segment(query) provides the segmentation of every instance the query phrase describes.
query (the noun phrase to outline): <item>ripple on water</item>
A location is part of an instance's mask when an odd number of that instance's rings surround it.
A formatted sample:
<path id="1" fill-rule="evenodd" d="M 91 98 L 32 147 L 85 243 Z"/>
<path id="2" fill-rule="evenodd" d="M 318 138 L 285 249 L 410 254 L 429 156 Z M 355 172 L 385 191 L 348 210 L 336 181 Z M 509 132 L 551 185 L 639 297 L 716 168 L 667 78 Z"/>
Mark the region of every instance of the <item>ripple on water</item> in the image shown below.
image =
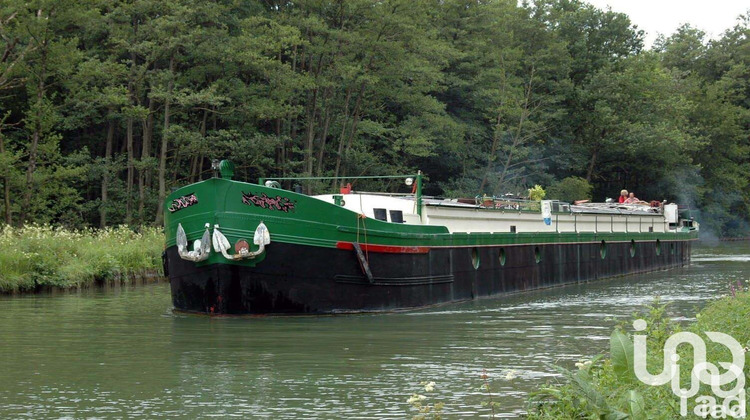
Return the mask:
<path id="1" fill-rule="evenodd" d="M 750 262 L 750 255 L 726 255 L 706 254 L 701 255 L 696 255 L 691 257 L 691 261 L 695 263 L 704 262 Z"/>
<path id="2" fill-rule="evenodd" d="M 488 398 L 481 390 L 483 372 L 487 374 L 502 412 L 497 417 L 517 417 L 524 412 L 527 395 L 546 383 L 560 380 L 548 363 L 568 366 L 606 350 L 611 328 L 657 297 L 670 303 L 670 315 L 680 322 L 688 322 L 706 301 L 729 292 L 728 284 L 750 280 L 750 244 L 734 244 L 730 247 L 696 248 L 692 267 L 402 313 L 373 315 L 322 317 L 212 319 L 172 313 L 168 284 L 54 295 L 0 297 L 0 355 L 0 417 L 213 417 L 402 419 L 410 412 L 406 400 L 415 392 L 446 403 L 445 411 L 453 418 L 471 418 L 490 412 L 480 404 Z M 419 381 L 436 381 L 435 392 L 425 393 Z"/>

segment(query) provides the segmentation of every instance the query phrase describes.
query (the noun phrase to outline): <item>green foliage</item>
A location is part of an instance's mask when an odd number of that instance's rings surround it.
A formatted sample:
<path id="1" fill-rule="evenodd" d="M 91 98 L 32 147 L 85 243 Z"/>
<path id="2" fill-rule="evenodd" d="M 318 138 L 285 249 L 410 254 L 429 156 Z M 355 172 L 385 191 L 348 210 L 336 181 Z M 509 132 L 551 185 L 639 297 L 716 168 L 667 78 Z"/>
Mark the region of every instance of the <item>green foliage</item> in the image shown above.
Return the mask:
<path id="1" fill-rule="evenodd" d="M 0 232 L 0 264 L 3 268 L 0 274 L 0 293 L 34 290 L 39 287 L 51 286 L 63 288 L 74 288 L 91 284 L 96 281 L 104 281 L 117 278 L 126 279 L 130 276 L 146 273 L 160 273 L 163 235 L 160 229 L 152 228 L 143 228 L 136 232 L 124 226 L 99 230 L 68 230 L 47 225 L 28 225 L 18 229 L 6 226 Z"/>
<path id="2" fill-rule="evenodd" d="M 1 5 L 0 130 L 4 150 L 0 155 L 0 211 L 5 215 L 5 188 L 7 184 L 13 225 L 32 221 L 82 227 L 157 222 L 159 197 L 174 187 L 210 177 L 210 159 L 235 159 L 238 179 L 252 180 L 260 176 L 328 175 L 338 176 L 422 171 L 430 176 L 429 194 L 478 195 L 522 194 L 533 185 L 550 185 L 547 197 L 567 200 L 602 199 L 624 187 L 645 199 L 672 200 L 703 210 L 702 226 L 725 236 L 750 234 L 750 145 L 747 140 L 750 128 L 748 18 L 710 43 L 702 32 L 686 25 L 658 41 L 653 51 L 643 51 L 643 35 L 624 14 L 598 9 L 580 0 L 488 1 L 370 0 L 273 2 L 200 2 L 195 0 L 110 2 L 38 1 L 31 4 L 13 0 Z M 304 187 L 326 192 L 322 183 Z"/>
<path id="3" fill-rule="evenodd" d="M 535 186 L 529 189 L 528 191 L 529 199 L 535 201 L 539 201 L 545 198 L 546 194 L 544 188 L 540 186 L 542 185 L 535 185 Z"/>
<path id="4" fill-rule="evenodd" d="M 619 381 L 632 381 L 634 373 L 633 354 L 633 344 L 626 334 L 618 330 L 614 330 L 610 337 L 610 355 L 612 363 L 612 368 Z"/>
<path id="5" fill-rule="evenodd" d="M 639 392 L 634 390 L 630 390 L 625 394 L 624 399 L 626 408 L 626 412 L 631 419 L 639 419 L 646 418 L 646 411 L 645 402 L 642 396 Z"/>
<path id="6" fill-rule="evenodd" d="M 679 417 L 680 403 L 672 391 L 669 383 L 661 386 L 650 386 L 638 381 L 633 370 L 633 344 L 630 337 L 619 327 L 611 334 L 609 359 L 598 356 L 591 361 L 577 363 L 578 371 L 574 372 L 558 366 L 553 366 L 566 381 L 545 388 L 532 395 L 529 404 L 529 419 L 592 418 L 670 419 Z M 707 347 L 707 361 L 715 364 L 732 359 L 727 347 L 705 338 L 705 331 L 716 331 L 728 334 L 744 345 L 750 344 L 750 319 L 747 315 L 750 310 L 750 293 L 742 291 L 733 296 L 725 297 L 712 302 L 696 315 L 697 321 L 688 326 L 687 330 L 704 337 Z M 639 334 L 647 334 L 647 364 L 652 372 L 663 365 L 664 345 L 668 338 L 681 329 L 670 319 L 667 306 L 657 300 L 642 313 L 634 314 L 634 318 L 646 320 L 647 329 Z M 688 346 L 679 346 L 681 384 L 689 384 L 691 371 L 687 367 L 693 366 L 692 349 Z M 712 395 L 711 386 L 702 384 L 698 395 Z M 688 412 L 692 414 L 695 401 L 688 401 Z M 744 285 L 738 284 L 736 290 L 745 290 Z"/>
<path id="7" fill-rule="evenodd" d="M 592 197 L 593 186 L 583 178 L 575 176 L 570 176 L 554 183 L 548 188 L 548 195 L 550 198 L 568 202 L 573 202 L 577 200 L 590 200 Z"/>

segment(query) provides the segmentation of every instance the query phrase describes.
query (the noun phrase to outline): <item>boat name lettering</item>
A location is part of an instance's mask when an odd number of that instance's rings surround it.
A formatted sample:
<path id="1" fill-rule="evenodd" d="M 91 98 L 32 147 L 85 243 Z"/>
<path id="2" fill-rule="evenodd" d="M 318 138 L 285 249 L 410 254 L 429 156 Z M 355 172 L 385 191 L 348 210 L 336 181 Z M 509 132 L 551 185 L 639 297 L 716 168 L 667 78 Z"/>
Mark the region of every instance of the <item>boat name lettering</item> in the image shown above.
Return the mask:
<path id="1" fill-rule="evenodd" d="M 198 200 L 194 193 L 191 193 L 175 199 L 173 199 L 171 204 L 168 208 L 169 211 L 173 213 L 177 211 L 188 207 L 193 205 L 198 204 Z"/>
<path id="2" fill-rule="evenodd" d="M 279 196 L 273 197 L 269 197 L 265 192 L 258 195 L 251 193 L 242 192 L 242 202 L 247 205 L 253 206 L 286 212 L 294 211 L 296 203 L 288 198 Z"/>

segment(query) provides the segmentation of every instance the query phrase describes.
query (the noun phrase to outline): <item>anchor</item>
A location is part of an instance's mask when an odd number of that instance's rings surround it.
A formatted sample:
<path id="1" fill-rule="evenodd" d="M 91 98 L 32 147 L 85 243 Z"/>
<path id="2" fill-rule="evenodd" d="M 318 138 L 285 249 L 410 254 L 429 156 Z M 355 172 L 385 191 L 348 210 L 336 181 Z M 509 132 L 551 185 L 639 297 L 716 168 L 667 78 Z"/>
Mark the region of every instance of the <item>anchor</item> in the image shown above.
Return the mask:
<path id="1" fill-rule="evenodd" d="M 209 230 L 210 224 L 206 223 L 205 227 L 206 229 L 201 239 L 194 242 L 192 251 L 188 251 L 187 246 L 187 236 L 181 224 L 178 224 L 176 239 L 179 256 L 185 260 L 196 262 L 204 261 L 209 257 L 211 249 L 210 236 Z"/>
<path id="2" fill-rule="evenodd" d="M 227 251 L 232 248 L 226 236 L 220 232 L 218 224 L 214 225 L 214 230 L 212 240 L 215 252 L 221 252 L 224 257 L 229 260 L 235 261 L 248 259 L 252 259 L 262 254 L 265 250 L 265 246 L 270 244 L 270 234 L 265 224 L 261 221 L 255 231 L 253 241 L 254 244 L 259 246 L 258 250 L 251 252 L 245 241 L 239 246 L 238 253 L 230 255 Z"/>

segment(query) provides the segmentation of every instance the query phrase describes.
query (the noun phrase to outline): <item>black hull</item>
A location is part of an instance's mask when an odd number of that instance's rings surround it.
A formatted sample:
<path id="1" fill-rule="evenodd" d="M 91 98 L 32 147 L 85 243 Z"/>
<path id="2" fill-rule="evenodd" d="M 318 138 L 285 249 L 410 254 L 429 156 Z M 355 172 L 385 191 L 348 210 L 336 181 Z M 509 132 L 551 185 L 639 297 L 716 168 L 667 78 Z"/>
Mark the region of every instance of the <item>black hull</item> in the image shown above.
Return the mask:
<path id="1" fill-rule="evenodd" d="M 542 288 L 689 265 L 692 241 L 663 241 L 632 243 L 586 243 L 453 248 L 432 248 L 428 254 L 394 254 L 370 252 L 368 256 L 373 281 L 364 274 L 354 251 L 279 243 L 270 244 L 267 257 L 254 268 L 221 263 L 200 267 L 179 257 L 174 246 L 167 250 L 165 264 L 169 274 L 174 308 L 181 311 L 223 315 L 260 314 L 311 314 L 388 311 L 406 309 Z"/>

